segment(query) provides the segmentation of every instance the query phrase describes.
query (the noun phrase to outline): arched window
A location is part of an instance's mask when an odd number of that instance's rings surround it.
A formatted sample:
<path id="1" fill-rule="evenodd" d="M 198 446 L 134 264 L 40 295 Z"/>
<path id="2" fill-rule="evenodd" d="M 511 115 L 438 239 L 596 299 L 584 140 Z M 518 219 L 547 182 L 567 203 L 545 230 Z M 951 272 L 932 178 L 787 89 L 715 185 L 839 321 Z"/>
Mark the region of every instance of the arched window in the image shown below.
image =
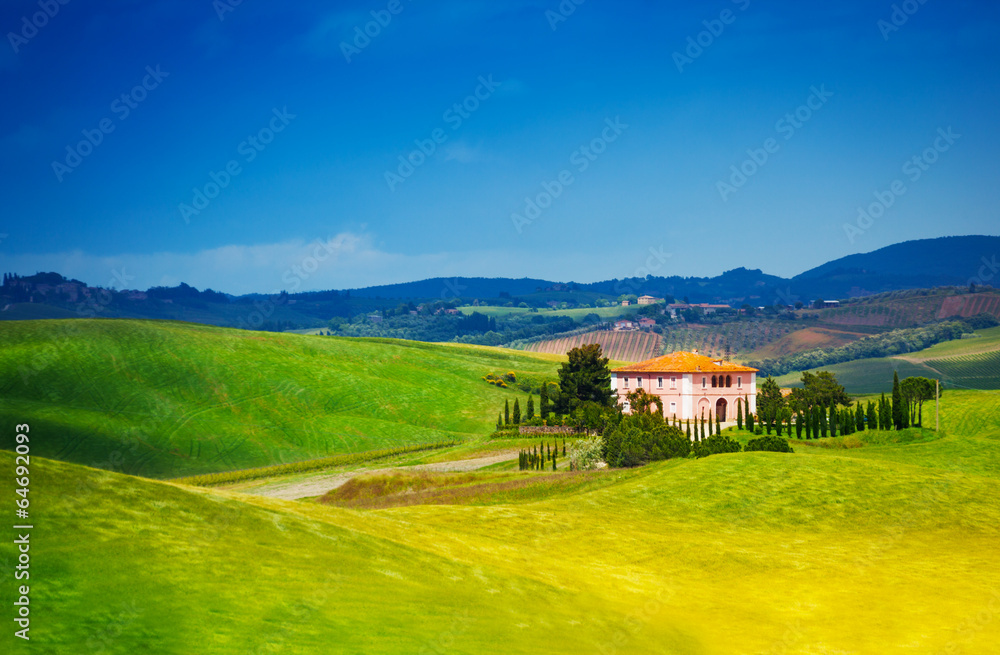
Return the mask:
<path id="1" fill-rule="evenodd" d="M 732 383 L 731 376 L 727 375 L 726 378 L 726 385 L 725 385 L 727 388 L 732 386 Z"/>
<path id="2" fill-rule="evenodd" d="M 717 376 L 713 375 L 712 378 L 711 386 L 714 388 L 717 387 Z"/>

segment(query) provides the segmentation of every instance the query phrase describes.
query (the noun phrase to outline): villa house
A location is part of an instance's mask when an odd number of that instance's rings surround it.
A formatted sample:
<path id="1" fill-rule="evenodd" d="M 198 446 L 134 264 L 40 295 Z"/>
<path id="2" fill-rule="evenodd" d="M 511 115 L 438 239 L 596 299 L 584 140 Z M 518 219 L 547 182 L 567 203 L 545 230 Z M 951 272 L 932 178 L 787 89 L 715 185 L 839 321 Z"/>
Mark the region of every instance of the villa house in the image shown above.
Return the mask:
<path id="1" fill-rule="evenodd" d="M 756 413 L 756 369 L 705 356 L 695 352 L 678 352 L 614 369 L 611 373 L 611 386 L 628 413 L 626 395 L 640 389 L 661 398 L 665 418 L 692 419 L 709 416 L 709 412 L 723 422 L 736 420 L 736 399 L 748 400 L 751 413 Z"/>

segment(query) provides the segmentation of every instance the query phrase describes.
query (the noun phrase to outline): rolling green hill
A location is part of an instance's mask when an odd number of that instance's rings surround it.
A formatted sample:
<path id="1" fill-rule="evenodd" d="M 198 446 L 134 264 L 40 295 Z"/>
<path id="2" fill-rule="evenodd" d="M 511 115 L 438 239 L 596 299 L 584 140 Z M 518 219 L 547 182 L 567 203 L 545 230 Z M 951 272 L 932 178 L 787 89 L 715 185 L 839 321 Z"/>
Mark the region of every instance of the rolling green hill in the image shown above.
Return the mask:
<path id="1" fill-rule="evenodd" d="M 190 488 L 32 458 L 32 507 L 39 517 L 32 539 L 32 607 L 36 617 L 30 644 L 13 641 L 9 652 L 200 653 L 707 653 L 986 653 L 1000 640 L 1000 394 L 958 391 L 944 396 L 941 438 L 918 443 L 875 445 L 847 450 L 797 447 L 797 454 L 743 453 L 660 463 L 639 469 L 580 475 L 579 484 L 544 486 L 525 500 L 476 498 L 469 504 L 420 505 L 365 511 Z M 17 551 L 9 540 L 0 545 L 0 559 L 11 563 Z M 0 466 L 10 471 L 14 456 L 3 451 Z M 550 476 L 526 472 L 515 475 L 529 481 Z M 12 603 L 12 585 L 5 585 L 3 602 Z"/>
<path id="2" fill-rule="evenodd" d="M 36 455 L 153 477 L 168 477 L 265 465 L 408 444 L 470 438 L 488 433 L 505 398 L 525 395 L 512 389 L 500 390 L 481 381 L 483 374 L 511 372 L 553 375 L 559 358 L 487 348 L 373 339 L 351 339 L 251 332 L 180 323 L 126 320 L 0 322 L 0 419 L 8 424 L 28 422 L 46 438 L 37 445 Z M 10 447 L 10 434 L 4 433 L 0 446 Z"/>
<path id="3" fill-rule="evenodd" d="M 822 370 L 832 371 L 851 394 L 867 394 L 891 391 L 893 372 L 898 371 L 900 377 L 919 376 L 942 380 L 945 384 L 960 388 L 985 390 L 1000 389 L 1000 328 L 989 328 L 977 331 L 967 338 L 940 343 L 922 350 L 894 357 L 864 359 L 812 369 L 813 373 Z M 784 388 L 801 386 L 801 372 L 794 372 L 775 378 Z"/>

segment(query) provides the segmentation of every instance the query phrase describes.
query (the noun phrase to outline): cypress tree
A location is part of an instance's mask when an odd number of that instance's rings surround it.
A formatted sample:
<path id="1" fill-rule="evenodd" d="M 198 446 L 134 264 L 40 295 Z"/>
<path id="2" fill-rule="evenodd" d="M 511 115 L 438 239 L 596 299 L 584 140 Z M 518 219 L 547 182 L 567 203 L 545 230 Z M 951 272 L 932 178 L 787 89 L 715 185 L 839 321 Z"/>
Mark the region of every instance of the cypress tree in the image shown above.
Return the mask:
<path id="1" fill-rule="evenodd" d="M 512 416 L 512 420 L 514 425 L 519 425 L 521 421 L 521 413 L 519 404 L 519 400 L 515 398 L 515 402 L 513 408 Z"/>
<path id="2" fill-rule="evenodd" d="M 894 375 L 892 395 L 892 423 L 895 430 L 902 430 L 904 423 L 904 409 L 902 405 L 902 399 L 898 372 L 894 371 Z"/>
<path id="3" fill-rule="evenodd" d="M 721 434 L 721 423 L 719 415 L 716 415 L 716 435 Z"/>
<path id="4" fill-rule="evenodd" d="M 867 403 L 867 411 L 866 416 L 867 420 L 866 427 L 867 430 L 878 430 L 878 425 L 877 414 L 875 410 L 875 404 L 872 400 Z"/>
<path id="5" fill-rule="evenodd" d="M 837 426 L 838 422 L 837 419 L 837 411 L 835 406 L 832 402 L 829 411 L 829 423 L 830 433 L 831 437 L 837 437 Z"/>
<path id="6" fill-rule="evenodd" d="M 796 438 L 800 440 L 802 439 L 803 425 L 803 415 L 800 410 L 796 415 Z"/>
<path id="7" fill-rule="evenodd" d="M 686 419 L 686 434 L 688 441 L 692 441 L 692 435 L 691 430 L 690 419 Z"/>
<path id="8" fill-rule="evenodd" d="M 562 456 L 565 457 L 566 455 L 566 441 L 564 436 L 563 441 L 562 452 Z"/>
<path id="9" fill-rule="evenodd" d="M 804 425 L 805 437 L 807 440 L 812 438 L 812 429 L 811 412 L 811 408 L 806 408 L 804 411 L 800 412 Z"/>
<path id="10" fill-rule="evenodd" d="M 708 418 L 708 435 L 709 437 L 713 435 L 713 422 L 712 411 L 710 410 Z"/>
<path id="11" fill-rule="evenodd" d="M 755 420 L 753 415 L 749 411 L 749 404 L 748 407 L 748 411 L 746 417 L 746 429 L 753 434 L 755 426 Z"/>
<path id="12" fill-rule="evenodd" d="M 549 404 L 548 400 L 547 383 L 541 384 L 539 407 L 539 415 L 542 420 L 547 418 L 549 411 Z"/>
<path id="13" fill-rule="evenodd" d="M 704 413 L 702 413 L 700 423 L 700 431 L 698 440 L 701 441 L 705 439 L 705 418 Z"/>
<path id="14" fill-rule="evenodd" d="M 737 424 L 738 430 L 743 431 L 743 410 L 742 399 L 737 398 Z"/>
<path id="15" fill-rule="evenodd" d="M 501 413 L 498 413 L 497 429 L 498 431 L 503 429 L 503 418 Z"/>
<path id="16" fill-rule="evenodd" d="M 504 426 L 510 426 L 510 413 L 509 400 L 505 400 L 504 415 Z"/>
<path id="17" fill-rule="evenodd" d="M 817 410 L 821 439 L 827 437 L 827 427 L 826 414 L 823 407 L 819 406 Z"/>
<path id="18" fill-rule="evenodd" d="M 776 436 L 782 436 L 783 426 L 783 417 L 777 414 L 775 422 Z"/>
<path id="19" fill-rule="evenodd" d="M 533 396 L 529 394 L 529 398 L 527 403 L 526 414 L 526 419 L 529 420 L 533 419 L 535 415 L 535 410 L 534 405 Z"/>

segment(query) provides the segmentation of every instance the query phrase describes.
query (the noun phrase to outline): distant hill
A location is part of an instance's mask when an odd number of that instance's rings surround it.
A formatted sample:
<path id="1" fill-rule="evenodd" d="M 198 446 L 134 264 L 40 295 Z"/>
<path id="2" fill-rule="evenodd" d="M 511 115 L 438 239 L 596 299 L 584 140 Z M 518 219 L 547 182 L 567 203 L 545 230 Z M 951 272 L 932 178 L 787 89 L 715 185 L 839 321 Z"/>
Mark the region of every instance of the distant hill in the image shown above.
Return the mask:
<path id="1" fill-rule="evenodd" d="M 840 300 L 893 291 L 942 287 L 968 287 L 970 280 L 978 278 L 981 286 L 994 284 L 1000 272 L 991 270 L 1000 252 L 1000 236 L 963 236 L 911 241 L 831 261 L 789 279 L 767 274 L 759 269 L 735 268 L 714 277 L 654 277 L 615 279 L 589 283 L 561 282 L 530 278 L 439 277 L 410 282 L 346 290 L 330 290 L 276 295 L 252 294 L 236 297 L 206 289 L 200 291 L 183 283 L 176 287 L 107 292 L 55 273 L 41 273 L 25 277 L 5 273 L 0 291 L 0 320 L 51 317 L 89 317 L 165 319 L 271 331 L 328 327 L 331 318 L 349 319 L 374 312 L 397 309 L 400 305 L 417 304 L 478 304 L 520 306 L 547 309 L 553 305 L 570 308 L 607 306 L 623 295 L 650 295 L 673 301 L 705 302 L 735 306 L 791 305 L 817 299 Z"/>
<path id="2" fill-rule="evenodd" d="M 945 286 L 968 286 L 969 280 L 977 276 L 985 258 L 992 263 L 1000 253 L 1000 236 L 956 236 L 903 242 L 867 253 L 851 255 L 826 263 L 789 279 L 768 274 L 758 269 L 736 268 L 714 277 L 684 277 L 680 276 L 613 279 L 590 283 L 564 283 L 528 278 L 436 278 L 414 282 L 350 290 L 353 296 L 405 299 L 496 298 L 502 292 L 512 296 L 527 295 L 546 289 L 559 288 L 576 292 L 592 292 L 615 296 L 624 294 L 670 296 L 678 300 L 686 297 L 692 302 L 712 302 L 759 305 L 782 301 L 847 298 L 890 291 Z M 1000 280 L 1000 270 L 992 273 Z"/>
<path id="3" fill-rule="evenodd" d="M 790 282 L 795 293 L 812 298 L 836 299 L 904 289 L 944 286 L 968 286 L 970 279 L 978 277 L 984 256 L 991 263 L 1000 253 L 1000 236 L 956 236 L 911 241 L 895 244 L 872 252 L 847 256 L 827 263 L 795 276 Z M 990 272 L 1000 280 L 1000 270 Z"/>

